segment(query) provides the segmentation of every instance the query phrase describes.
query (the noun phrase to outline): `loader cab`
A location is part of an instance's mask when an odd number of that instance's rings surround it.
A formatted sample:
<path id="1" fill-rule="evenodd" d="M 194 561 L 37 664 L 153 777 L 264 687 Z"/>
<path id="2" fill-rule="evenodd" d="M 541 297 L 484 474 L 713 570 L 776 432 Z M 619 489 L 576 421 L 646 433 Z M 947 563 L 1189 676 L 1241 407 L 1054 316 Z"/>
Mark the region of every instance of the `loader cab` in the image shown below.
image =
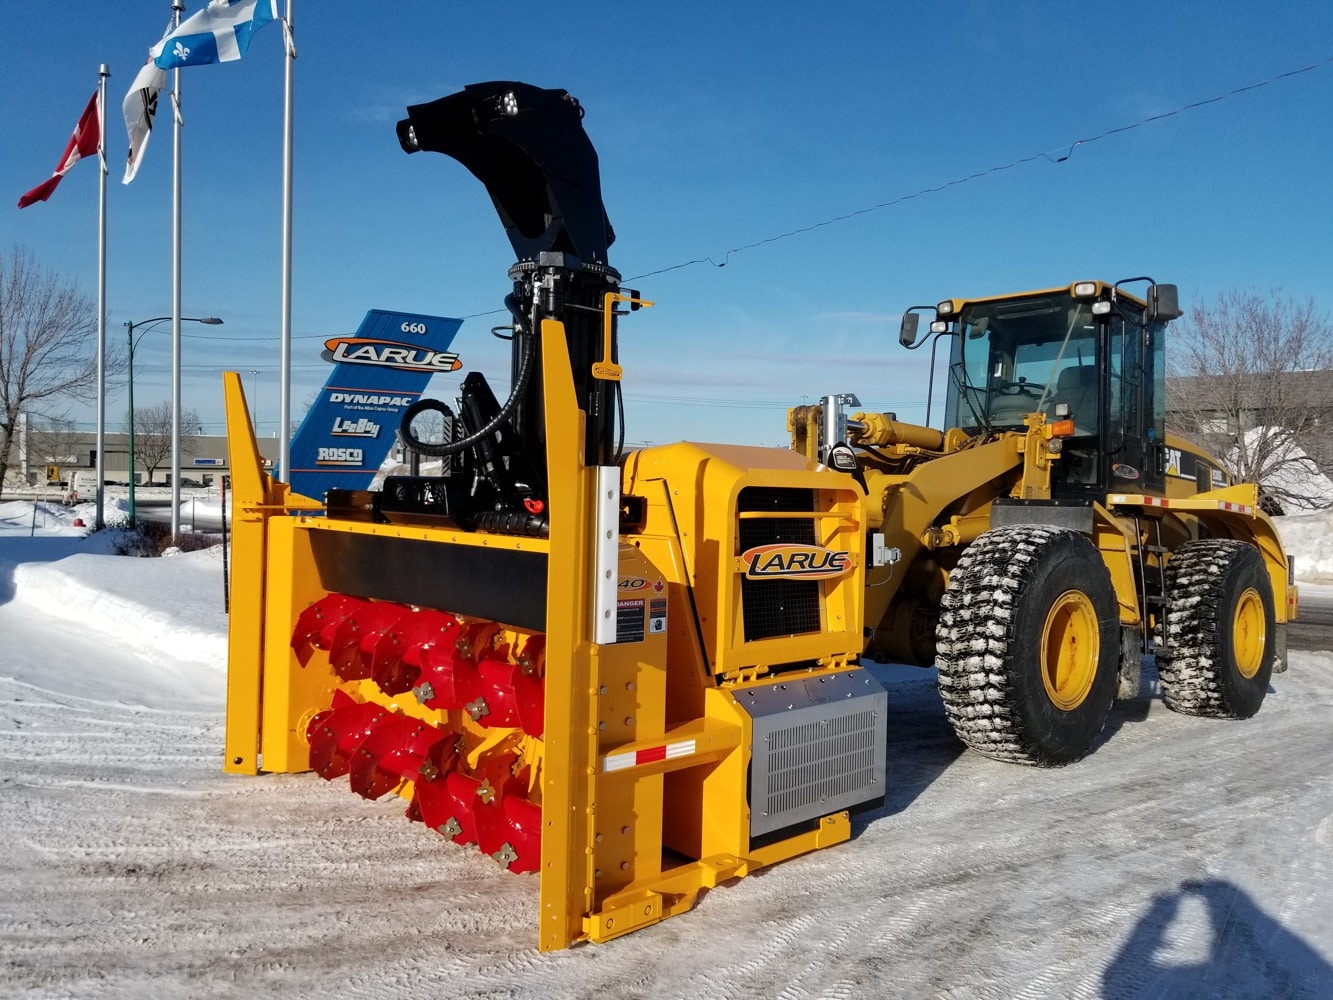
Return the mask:
<path id="1" fill-rule="evenodd" d="M 941 319 L 952 320 L 954 334 L 949 367 L 946 424 L 977 436 L 1024 429 L 1025 416 L 1038 411 L 1051 420 L 1071 420 L 1073 433 L 1063 439 L 1063 450 L 1053 472 L 1053 492 L 1062 497 L 1092 496 L 1112 489 L 1162 493 L 1163 482 L 1161 456 L 1165 418 L 1163 325 L 1176 314 L 1172 303 L 1163 319 L 1155 317 L 1145 302 L 1103 282 L 1079 282 L 1064 288 L 978 300 L 949 300 L 936 307 Z"/>

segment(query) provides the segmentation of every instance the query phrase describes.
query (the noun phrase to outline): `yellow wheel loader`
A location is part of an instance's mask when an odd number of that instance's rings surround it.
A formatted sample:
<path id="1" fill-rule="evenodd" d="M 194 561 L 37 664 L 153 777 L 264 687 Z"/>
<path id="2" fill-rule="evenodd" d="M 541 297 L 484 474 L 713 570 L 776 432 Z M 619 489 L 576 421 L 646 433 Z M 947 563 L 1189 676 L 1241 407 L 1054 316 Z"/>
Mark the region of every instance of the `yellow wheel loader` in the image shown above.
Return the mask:
<path id="1" fill-rule="evenodd" d="M 856 397 L 841 394 L 790 412 L 793 449 L 854 476 L 867 494 L 866 658 L 938 667 L 940 691 L 950 720 L 962 742 L 988 756 L 1038 765 L 1066 764 L 1089 751 L 1115 698 L 1138 695 L 1144 655 L 1155 655 L 1165 703 L 1180 713 L 1241 719 L 1257 712 L 1273 674 L 1286 668 L 1286 623 L 1297 611 L 1297 595 L 1275 526 L 1260 508 L 1255 484 L 1232 485 L 1218 461 L 1165 431 L 1165 355 L 1168 323 L 1179 315 L 1176 288 L 1137 278 L 1111 285 L 1095 281 L 1000 297 L 949 300 L 905 312 L 900 341 L 919 348 L 919 312 L 930 308 L 932 353 L 943 338 L 950 342 L 943 430 L 900 423 L 893 414 L 845 413 Z M 1146 281 L 1147 295 L 1139 299 L 1121 286 Z"/>
<path id="2" fill-rule="evenodd" d="M 480 372 L 468 374 L 455 405 L 425 399 L 406 412 L 400 433 L 410 449 L 438 461 L 439 474 L 387 477 L 381 489 L 301 497 L 263 471 L 238 375 L 225 376 L 235 501 L 225 769 L 237 773 L 313 771 L 372 799 L 396 792 L 411 818 L 457 844 L 472 844 L 510 871 L 539 873 L 536 943 L 545 950 L 608 940 L 691 908 L 702 889 L 850 837 L 850 813 L 882 804 L 886 786 L 887 695 L 861 657 L 936 663 L 948 715 L 965 742 L 992 756 L 1049 765 L 1087 752 L 1117 692 L 1134 692 L 1143 653 L 1156 652 L 1168 705 L 1198 714 L 1251 715 L 1262 698 L 1296 599 L 1272 523 L 1257 509 L 1254 487 L 1226 486 L 1215 463 L 1161 434 L 1161 329 L 1175 311 L 1170 286 L 1150 286 L 1147 301 L 1095 282 L 1021 296 L 940 304 L 931 327 L 952 338 L 948 431 L 900 423 L 890 414 L 852 412 L 850 395 L 790 411 L 791 450 L 687 442 L 624 453 L 617 325 L 646 302 L 607 262 L 612 234 L 580 105 L 567 92 L 496 81 L 409 110 L 397 133 L 405 151 L 438 151 L 458 160 L 487 187 L 518 259 L 509 272 L 510 392 L 501 404 Z"/>

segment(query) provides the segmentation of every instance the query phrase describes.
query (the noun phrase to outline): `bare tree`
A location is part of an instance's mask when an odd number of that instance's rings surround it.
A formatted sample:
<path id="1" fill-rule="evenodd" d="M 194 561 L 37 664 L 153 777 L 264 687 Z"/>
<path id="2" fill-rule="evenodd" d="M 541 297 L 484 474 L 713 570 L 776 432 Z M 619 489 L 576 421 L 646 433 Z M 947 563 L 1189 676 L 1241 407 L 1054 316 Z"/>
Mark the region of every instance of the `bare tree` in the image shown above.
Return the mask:
<path id="1" fill-rule="evenodd" d="M 134 410 L 134 423 L 133 434 L 135 463 L 144 467 L 147 474 L 147 484 L 151 485 L 157 469 L 170 463 L 172 455 L 172 409 L 170 403 L 162 402 Z M 195 430 L 201 425 L 198 413 L 192 409 L 181 409 L 181 449 L 183 455 L 192 452 L 197 441 Z"/>
<path id="2" fill-rule="evenodd" d="M 66 466 L 80 464 L 79 447 L 83 439 L 74 421 L 66 416 L 56 416 L 29 412 L 26 443 L 28 462 L 40 465 Z"/>
<path id="3" fill-rule="evenodd" d="M 1172 327 L 1168 389 L 1168 419 L 1171 429 L 1195 440 L 1224 462 L 1236 481 L 1259 483 L 1267 505 L 1275 510 L 1328 505 L 1328 500 L 1312 497 L 1306 486 L 1313 474 L 1328 470 L 1333 452 L 1333 326 L 1309 298 L 1299 302 L 1276 292 L 1265 298 L 1252 292 L 1230 291 L 1194 305 L 1184 322 Z"/>
<path id="4" fill-rule="evenodd" d="M 7 259 L 0 256 L 0 493 L 10 464 L 11 449 L 20 413 L 39 401 L 53 399 L 85 400 L 95 398 L 97 378 L 97 309 L 94 301 L 79 290 L 77 284 L 36 263 L 25 251 L 15 247 Z"/>

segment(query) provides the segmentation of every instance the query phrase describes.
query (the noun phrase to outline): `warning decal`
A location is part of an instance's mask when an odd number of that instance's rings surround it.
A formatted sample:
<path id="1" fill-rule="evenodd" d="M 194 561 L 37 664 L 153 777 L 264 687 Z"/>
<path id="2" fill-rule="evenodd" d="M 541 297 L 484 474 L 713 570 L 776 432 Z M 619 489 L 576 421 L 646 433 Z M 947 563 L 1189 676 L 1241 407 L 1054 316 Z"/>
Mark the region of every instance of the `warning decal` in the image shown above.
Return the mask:
<path id="1" fill-rule="evenodd" d="M 617 601 L 617 626 L 616 643 L 625 643 L 642 642 L 645 638 L 645 618 L 646 600 L 641 598 L 621 599 Z"/>
<path id="2" fill-rule="evenodd" d="M 667 618 L 667 598 L 651 598 L 649 604 L 649 625 L 648 630 L 650 634 L 660 634 L 666 632 Z"/>

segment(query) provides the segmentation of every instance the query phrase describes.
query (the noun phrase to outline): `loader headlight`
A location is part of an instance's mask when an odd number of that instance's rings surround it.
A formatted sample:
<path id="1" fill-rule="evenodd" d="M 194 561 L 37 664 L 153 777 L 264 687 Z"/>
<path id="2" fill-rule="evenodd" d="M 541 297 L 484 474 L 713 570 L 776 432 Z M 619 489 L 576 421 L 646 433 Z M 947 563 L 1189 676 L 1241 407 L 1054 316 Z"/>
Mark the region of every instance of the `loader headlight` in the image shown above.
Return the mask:
<path id="1" fill-rule="evenodd" d="M 499 99 L 499 109 L 500 113 L 507 117 L 516 117 L 519 112 L 518 102 L 515 94 L 511 91 L 504 93 Z"/>
<path id="2" fill-rule="evenodd" d="M 953 300 L 945 300 L 938 303 L 936 307 L 937 315 L 942 317 L 954 315 L 955 310 Z"/>
<path id="3" fill-rule="evenodd" d="M 1111 312 L 1112 302 L 1105 300 L 1093 302 L 1091 310 L 1094 315 L 1106 315 Z"/>
<path id="4" fill-rule="evenodd" d="M 1097 293 L 1098 282 L 1075 282 L 1071 291 L 1074 298 L 1089 298 L 1094 297 Z"/>
<path id="5" fill-rule="evenodd" d="M 932 334 L 939 334 L 947 332 L 950 324 L 946 321 L 940 320 L 936 320 L 931 323 L 929 329 Z"/>

